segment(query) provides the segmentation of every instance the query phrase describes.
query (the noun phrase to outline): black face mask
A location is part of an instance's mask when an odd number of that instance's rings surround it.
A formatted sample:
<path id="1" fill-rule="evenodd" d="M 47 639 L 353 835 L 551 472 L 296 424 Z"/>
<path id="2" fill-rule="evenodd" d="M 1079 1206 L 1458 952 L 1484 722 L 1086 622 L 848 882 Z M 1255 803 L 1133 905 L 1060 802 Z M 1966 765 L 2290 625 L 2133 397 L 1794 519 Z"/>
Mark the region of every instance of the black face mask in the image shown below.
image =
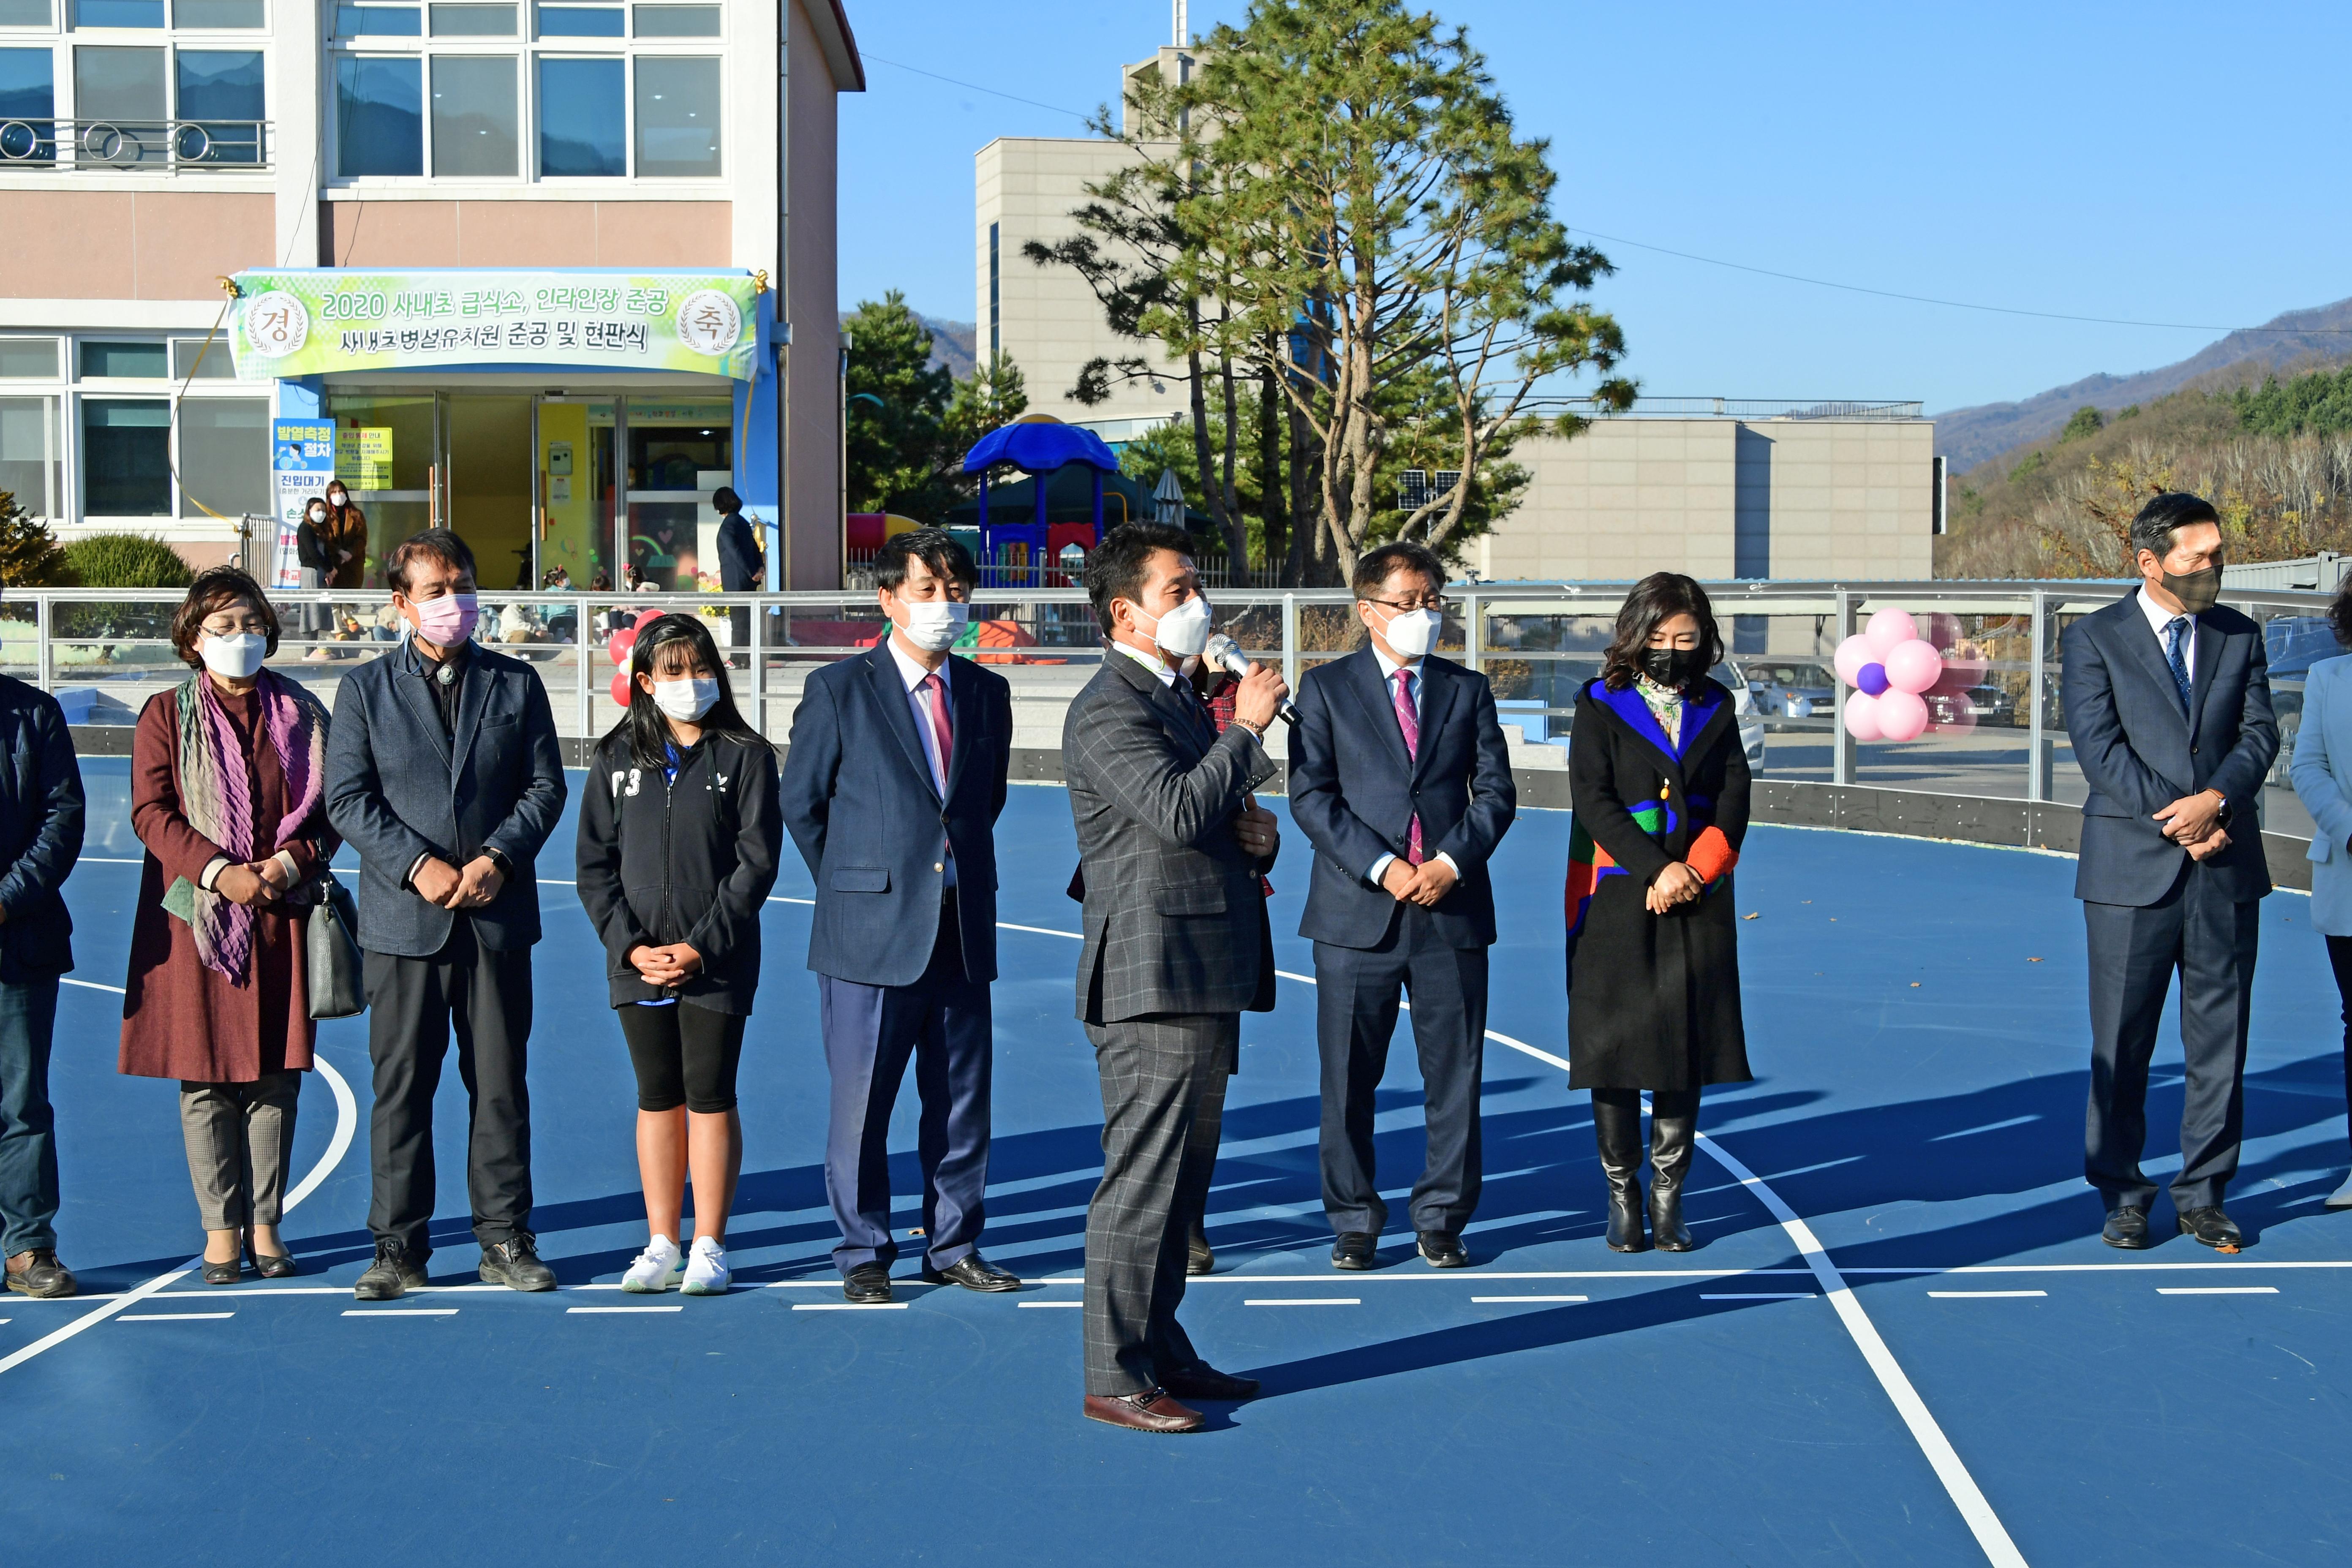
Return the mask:
<path id="1" fill-rule="evenodd" d="M 2162 586 L 2179 600 L 2188 614 L 2199 615 L 2213 607 L 2218 601 L 2222 584 L 2222 568 L 2217 565 L 2183 575 L 2167 572 L 2162 575 Z"/>
<path id="2" fill-rule="evenodd" d="M 1676 690 L 1682 690 L 1702 672 L 1700 650 L 1652 647 L 1641 650 L 1641 668 L 1643 674 L 1657 685 Z"/>

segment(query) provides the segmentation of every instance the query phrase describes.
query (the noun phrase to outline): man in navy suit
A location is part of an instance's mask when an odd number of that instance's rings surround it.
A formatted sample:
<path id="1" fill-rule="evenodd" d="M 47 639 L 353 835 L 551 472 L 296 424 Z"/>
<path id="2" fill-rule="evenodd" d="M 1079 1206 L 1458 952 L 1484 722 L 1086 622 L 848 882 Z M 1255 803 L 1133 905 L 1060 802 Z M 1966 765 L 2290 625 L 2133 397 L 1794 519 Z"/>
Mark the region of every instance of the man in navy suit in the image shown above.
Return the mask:
<path id="1" fill-rule="evenodd" d="M 1460 1234 L 1476 1206 L 1481 1181 L 1479 1101 L 1490 948 L 1497 933 L 1486 865 L 1516 816 L 1516 791 L 1491 690 L 1484 677 L 1431 653 L 1444 622 L 1445 572 L 1436 555 L 1419 544 L 1393 543 L 1367 553 L 1351 577 L 1369 647 L 1306 673 L 1297 698 L 1288 786 L 1292 816 L 1318 850 L 1301 933 L 1315 942 L 1322 1099 L 1319 1155 L 1324 1200 L 1337 1239 L 1331 1260 L 1340 1269 L 1370 1268 L 1388 1211 L 1374 1177 L 1374 1105 L 1402 994 L 1408 994 L 1425 1094 L 1426 1162 L 1410 1200 L 1420 1255 L 1434 1268 L 1466 1266 Z"/>
<path id="2" fill-rule="evenodd" d="M 887 540 L 874 563 L 878 602 L 892 628 L 877 647 L 813 675 L 795 717 L 782 781 L 783 817 L 814 879 L 817 895 L 807 964 L 819 975 L 823 1037 L 832 1086 L 825 1183 L 843 1239 L 834 1253 L 851 1303 L 888 1302 L 897 1247 L 891 1233 L 887 1136 L 898 1089 L 911 1056 L 921 1105 L 919 1148 L 924 1180 L 925 1279 L 987 1291 L 1017 1289 L 1019 1281 L 979 1255 L 991 1131 L 992 1020 L 990 985 L 996 974 L 994 824 L 1006 800 L 1012 722 L 1008 682 L 996 672 L 948 653 L 964 631 L 977 573 L 969 552 L 945 530 L 922 529 Z"/>
<path id="3" fill-rule="evenodd" d="M 2236 1252 L 2243 1238 L 2222 1207 L 2225 1185 L 2238 1167 L 2242 1127 L 2242 1083 L 2260 901 L 2273 888 L 2261 839 L 2260 795 L 2278 746 L 2261 626 L 2219 604 L 2223 546 L 2217 511 L 2199 496 L 2173 491 L 2152 498 L 2133 521 L 2130 542 L 2140 585 L 2116 604 L 2074 623 L 2062 637 L 2063 709 L 2074 752 L 2087 782 L 2075 889 L 2086 920 L 2093 1059 L 2086 1122 L 2085 1174 L 2108 1210 L 2101 1238 L 2126 1250 L 2152 1246 L 2146 1215 L 2157 1188 L 2141 1169 L 2148 1066 L 2173 971 L 2179 971 L 2186 1083 L 2180 1133 L 2183 1167 L 2170 1185 L 2179 1230 L 2208 1247 Z"/>
<path id="4" fill-rule="evenodd" d="M 720 586 L 723 592 L 760 592 L 765 589 L 765 557 L 755 529 L 743 514 L 741 498 L 730 487 L 723 486 L 713 491 L 712 505 L 721 514 L 715 542 L 719 560 Z M 742 607 L 729 610 L 733 649 L 740 653 L 749 649 L 751 610 Z"/>

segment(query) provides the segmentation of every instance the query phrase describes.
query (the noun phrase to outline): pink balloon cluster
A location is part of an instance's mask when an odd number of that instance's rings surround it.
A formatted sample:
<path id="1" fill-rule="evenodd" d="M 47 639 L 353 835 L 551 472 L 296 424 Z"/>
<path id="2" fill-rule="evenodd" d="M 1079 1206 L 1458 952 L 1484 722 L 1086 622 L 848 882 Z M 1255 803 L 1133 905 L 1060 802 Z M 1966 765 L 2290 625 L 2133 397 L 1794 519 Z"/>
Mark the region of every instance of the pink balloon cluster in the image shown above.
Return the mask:
<path id="1" fill-rule="evenodd" d="M 1922 637 L 1914 616 L 1899 609 L 1886 608 L 1874 613 L 1864 631 L 1843 640 L 1835 650 L 1832 665 L 1839 679 L 1853 689 L 1844 703 L 1846 731 L 1857 741 L 1910 742 L 1927 731 L 1931 717 L 1924 697 L 1945 676 L 1945 662 L 1935 646 Z"/>
<path id="2" fill-rule="evenodd" d="M 615 704 L 625 709 L 631 704 L 633 681 L 629 664 L 638 632 L 646 625 L 667 612 L 656 609 L 648 609 L 639 613 L 630 624 L 614 631 L 606 641 L 606 651 L 617 668 L 610 684 L 610 692 Z"/>

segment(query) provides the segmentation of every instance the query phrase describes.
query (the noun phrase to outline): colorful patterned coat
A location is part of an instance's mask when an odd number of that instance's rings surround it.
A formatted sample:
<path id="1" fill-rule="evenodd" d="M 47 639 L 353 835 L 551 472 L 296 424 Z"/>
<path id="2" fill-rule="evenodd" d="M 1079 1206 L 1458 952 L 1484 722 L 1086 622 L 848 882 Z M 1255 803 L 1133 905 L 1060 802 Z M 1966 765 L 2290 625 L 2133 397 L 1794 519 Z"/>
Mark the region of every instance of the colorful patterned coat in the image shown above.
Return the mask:
<path id="1" fill-rule="evenodd" d="M 1748 820 L 1750 779 L 1728 691 L 1703 679 L 1685 706 L 1679 748 L 1671 743 L 1636 690 L 1611 691 L 1596 679 L 1579 694 L 1570 754 L 1572 818 L 1567 890 L 1570 1087 L 1675 1090 L 1750 1079 L 1742 1026 L 1732 874 Z M 1702 900 L 1663 917 L 1647 912 L 1644 891 L 1669 863 L 1686 861 L 1707 886 Z"/>

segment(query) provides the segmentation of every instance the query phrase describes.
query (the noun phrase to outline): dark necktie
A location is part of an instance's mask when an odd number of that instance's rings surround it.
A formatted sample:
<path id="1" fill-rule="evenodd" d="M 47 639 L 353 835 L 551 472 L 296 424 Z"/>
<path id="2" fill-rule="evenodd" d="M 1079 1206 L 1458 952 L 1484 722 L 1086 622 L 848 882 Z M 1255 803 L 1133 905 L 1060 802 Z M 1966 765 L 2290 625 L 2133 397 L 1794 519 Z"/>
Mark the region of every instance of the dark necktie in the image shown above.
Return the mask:
<path id="1" fill-rule="evenodd" d="M 1417 761 L 1420 734 L 1420 725 L 1412 689 L 1412 674 L 1408 669 L 1399 668 L 1391 678 L 1394 687 L 1394 709 L 1410 761 Z M 1416 813 L 1410 822 L 1407 863 L 1415 866 L 1422 864 L 1424 858 L 1421 823 Z"/>
<path id="2" fill-rule="evenodd" d="M 2174 616 L 2167 626 L 2167 658 L 2184 713 L 2190 711 L 2192 686 L 2187 664 L 2187 638 L 2191 623 L 2189 616 Z"/>

